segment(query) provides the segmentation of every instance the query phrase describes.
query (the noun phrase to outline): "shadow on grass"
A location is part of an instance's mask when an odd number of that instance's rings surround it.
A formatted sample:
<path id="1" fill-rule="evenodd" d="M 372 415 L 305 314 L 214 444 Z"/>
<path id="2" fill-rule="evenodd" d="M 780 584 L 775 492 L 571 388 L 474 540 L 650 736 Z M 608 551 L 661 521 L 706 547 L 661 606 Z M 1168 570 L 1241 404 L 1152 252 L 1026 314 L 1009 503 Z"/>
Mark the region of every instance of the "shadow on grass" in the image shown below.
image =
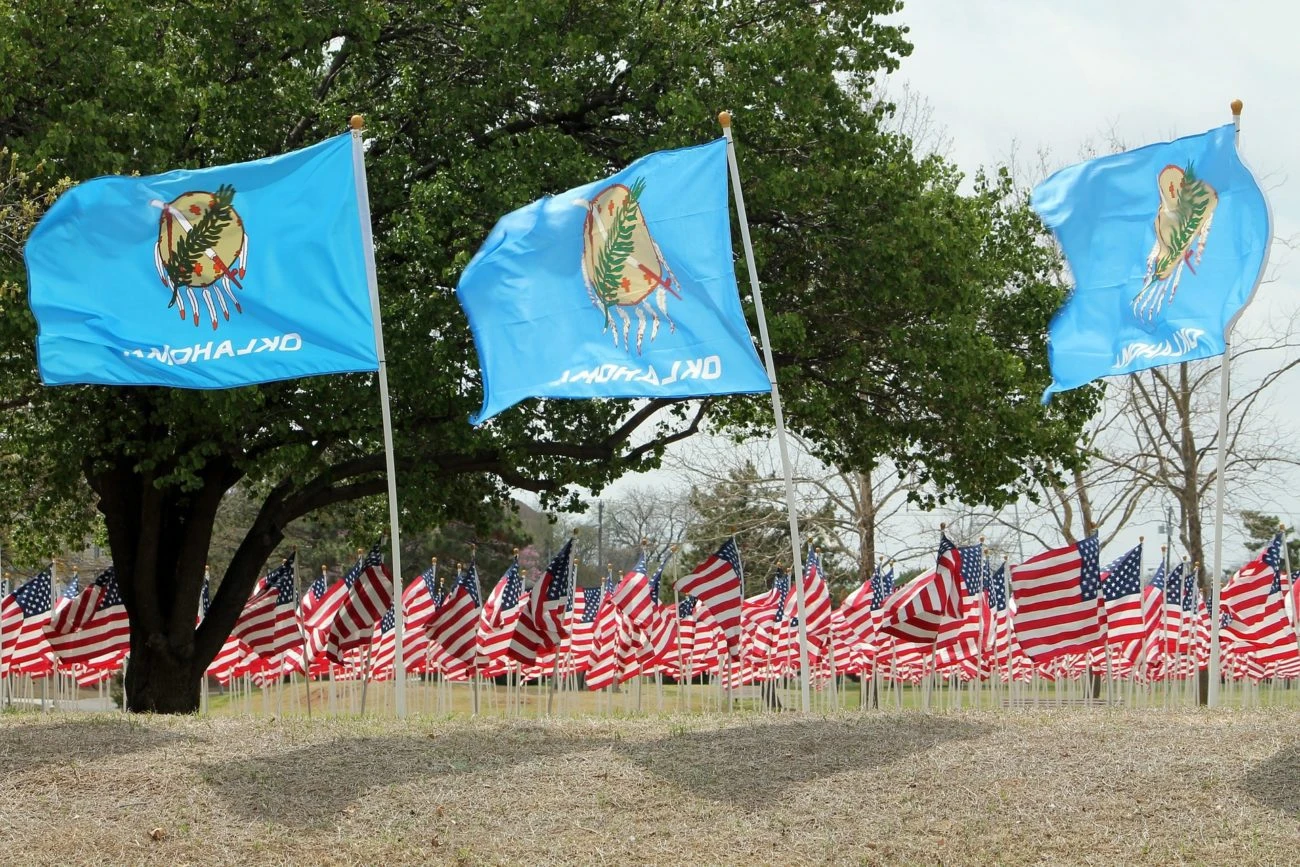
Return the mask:
<path id="1" fill-rule="evenodd" d="M 1247 771 L 1242 784 L 1243 791 L 1262 805 L 1300 818 L 1300 746 L 1285 748 Z"/>
<path id="2" fill-rule="evenodd" d="M 844 720 L 796 720 L 719 729 L 692 731 L 648 742 L 619 742 L 614 750 L 656 775 L 700 797 L 763 808 L 787 795 L 790 786 L 850 771 L 877 768 L 919 754 L 946 742 L 979 738 L 991 729 L 962 720 L 918 715 Z"/>
<path id="3" fill-rule="evenodd" d="M 92 761 L 122 756 L 194 739 L 189 736 L 155 729 L 121 716 L 93 716 L 84 720 L 46 722 L 37 717 L 0 726 L 0 775 L 50 765 Z"/>
<path id="4" fill-rule="evenodd" d="M 923 752 L 942 743 L 982 736 L 988 728 L 959 720 L 918 716 L 872 720 L 785 720 L 769 718 L 746 725 L 669 734 L 649 740 L 608 734 L 613 721 L 600 732 L 578 736 L 552 726 L 535 726 L 520 722 L 431 733 L 423 737 L 343 737 L 285 752 L 193 766 L 196 773 L 232 811 L 245 820 L 306 829 L 330 826 L 374 788 L 416 781 L 436 782 L 451 775 L 493 772 L 523 764 L 604 749 L 702 797 L 760 808 L 776 802 L 792 785 L 850 770 L 879 767 Z M 574 778 L 572 785 L 580 788 L 584 781 Z"/>
<path id="5" fill-rule="evenodd" d="M 293 827 L 308 828 L 332 825 L 349 806 L 361 800 L 372 788 L 418 780 L 432 780 L 449 775 L 496 770 L 539 758 L 556 757 L 591 747 L 591 740 L 566 737 L 550 729 L 519 724 L 511 727 L 432 733 L 424 737 L 346 737 L 273 755 L 195 766 L 195 771 L 234 812 L 251 821 L 265 821 Z"/>

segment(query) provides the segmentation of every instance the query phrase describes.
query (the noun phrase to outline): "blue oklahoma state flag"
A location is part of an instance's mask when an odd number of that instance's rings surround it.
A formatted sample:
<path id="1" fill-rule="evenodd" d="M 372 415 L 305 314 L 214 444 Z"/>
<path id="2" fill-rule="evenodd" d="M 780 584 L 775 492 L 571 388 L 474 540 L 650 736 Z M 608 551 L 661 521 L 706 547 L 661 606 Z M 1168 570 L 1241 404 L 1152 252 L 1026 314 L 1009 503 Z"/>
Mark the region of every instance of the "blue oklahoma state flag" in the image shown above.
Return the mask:
<path id="1" fill-rule="evenodd" d="M 221 388 L 320 374 L 378 369 L 367 268 L 372 252 L 363 245 L 358 173 L 363 170 L 348 133 L 295 152 L 246 163 L 143 177 L 103 177 L 82 183 L 62 195 L 35 228 L 25 248 L 30 303 L 38 325 L 37 356 L 41 379 L 48 385 L 75 383 Z"/>
<path id="2" fill-rule="evenodd" d="M 1237 154 L 1232 124 L 1205 133 L 1096 159 L 1058 171 L 1035 189 L 1030 204 L 1059 240 L 1073 273 L 1074 289 L 1049 328 L 1049 352 L 1053 381 L 1042 397 L 1084 385 L 1094 379 L 1223 354 L 1226 329 L 1250 299 L 1262 273 L 1271 236 L 1270 217 L 1263 191 Z"/>
<path id="3" fill-rule="evenodd" d="M 681 397 L 769 391 L 771 385 L 755 351 L 740 305 L 732 258 L 728 203 L 726 141 L 721 138 L 709 144 L 647 155 L 614 176 L 533 203 L 501 218 L 463 274 L 456 291 L 473 331 L 483 380 L 485 403 L 471 422 L 477 425 L 526 398 Z"/>

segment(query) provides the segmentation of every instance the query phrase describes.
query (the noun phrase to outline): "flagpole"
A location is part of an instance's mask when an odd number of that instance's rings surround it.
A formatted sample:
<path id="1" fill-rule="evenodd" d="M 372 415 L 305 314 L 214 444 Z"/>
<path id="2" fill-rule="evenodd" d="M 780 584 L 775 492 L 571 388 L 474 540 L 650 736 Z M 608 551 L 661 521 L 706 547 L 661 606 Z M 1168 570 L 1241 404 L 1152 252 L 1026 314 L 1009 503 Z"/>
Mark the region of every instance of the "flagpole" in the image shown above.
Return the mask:
<path id="1" fill-rule="evenodd" d="M 1211 597 L 1211 634 L 1210 665 L 1207 704 L 1210 708 L 1219 704 L 1220 653 L 1219 642 L 1221 603 L 1219 586 L 1222 572 L 1223 509 L 1225 493 L 1225 473 L 1228 402 L 1230 384 L 1231 332 L 1246 305 L 1245 304 L 1225 327 L 1223 360 L 1221 364 L 1220 398 L 1216 474 L 1214 569 L 1209 578 Z M 1239 148 L 1242 101 L 1237 99 L 1230 104 L 1234 128 L 1234 145 Z M 1267 246 L 1265 256 L 1250 297 L 1252 298 L 1263 276 L 1267 255 Z"/>
<path id="2" fill-rule="evenodd" d="M 782 407 L 743 197 L 729 112 L 723 110 L 718 117 L 727 145 L 728 160 L 738 218 L 760 334 L 766 370 L 771 384 L 771 395 L 779 450 L 783 469 L 793 558 L 792 579 L 796 581 L 796 602 L 800 613 L 798 625 L 801 699 L 802 712 L 806 714 L 811 712 L 810 677 L 807 632 L 807 616 L 801 552 L 801 538 L 799 533 L 791 465 Z"/>
<path id="3" fill-rule="evenodd" d="M 363 246 L 366 254 L 366 272 L 374 324 L 381 402 L 391 534 L 391 551 L 393 578 L 392 594 L 395 601 L 394 638 L 394 678 L 396 687 L 395 712 L 398 719 L 406 716 L 406 682 L 403 646 L 404 612 L 401 600 L 403 589 L 393 438 L 389 394 L 370 212 L 362 140 L 363 119 L 361 115 L 353 115 L 350 122 L 353 148 L 353 157 Z"/>
<path id="4" fill-rule="evenodd" d="M 1286 525 L 1280 522 L 1278 532 L 1282 534 L 1282 555 L 1285 572 L 1285 582 L 1279 584 L 1282 589 L 1284 602 L 1289 594 L 1293 596 L 1293 590 L 1291 576 L 1291 565 L 1289 555 L 1289 549 L 1286 539 Z M 1300 634 L 1296 631 L 1297 618 L 1300 614 L 1293 603 L 1288 616 L 1289 623 L 1298 642 L 1300 642 Z"/>

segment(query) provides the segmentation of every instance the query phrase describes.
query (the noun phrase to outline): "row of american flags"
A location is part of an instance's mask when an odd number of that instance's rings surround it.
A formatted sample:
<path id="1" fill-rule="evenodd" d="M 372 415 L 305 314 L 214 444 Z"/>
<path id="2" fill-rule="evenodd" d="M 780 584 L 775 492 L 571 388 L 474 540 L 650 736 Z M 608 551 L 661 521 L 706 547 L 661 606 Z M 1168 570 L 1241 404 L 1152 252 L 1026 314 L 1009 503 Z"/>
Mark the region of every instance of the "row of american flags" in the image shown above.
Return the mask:
<path id="1" fill-rule="evenodd" d="M 1207 608 L 1192 568 L 1160 564 L 1144 585 L 1140 544 L 1102 569 L 1096 536 L 996 570 L 980 545 L 959 547 L 942 536 L 935 568 L 896 590 L 892 568 L 882 565 L 835 607 L 816 552 L 810 550 L 803 576 L 806 613 L 800 612 L 792 576 L 778 571 L 768 591 L 744 598 L 743 564 L 733 539 L 676 584 L 678 603 L 663 603 L 663 564 L 651 574 L 644 555 L 620 580 L 611 575 L 596 587 L 578 587 L 570 541 L 530 588 L 516 560 L 483 600 L 473 560 L 445 586 L 431 566 L 402 593 L 408 671 L 456 681 L 514 673 L 525 680 L 582 674 L 586 689 L 597 690 L 643 675 L 659 674 L 680 679 L 711 675 L 732 686 L 797 675 L 799 620 L 806 617 L 811 673 L 820 680 L 847 674 L 916 682 L 928 676 L 1005 680 L 1078 676 L 1089 670 L 1148 681 L 1189 676 L 1208 664 L 1211 633 Z M 386 680 L 392 677 L 395 646 L 392 579 L 377 545 L 332 586 L 322 573 L 298 598 L 293 555 L 261 579 L 208 673 L 223 684 L 244 675 L 264 684 L 294 673 L 319 678 Z M 83 686 L 98 683 L 122 667 L 130 651 L 130 626 L 112 567 L 84 587 L 74 578 L 56 600 L 49 568 L 5 596 L 0 607 L 0 676 L 70 674 Z M 1300 677 L 1295 620 L 1300 587 L 1281 565 L 1281 534 L 1223 587 L 1221 643 L 1226 678 Z M 208 587 L 205 580 L 196 623 L 207 613 Z"/>

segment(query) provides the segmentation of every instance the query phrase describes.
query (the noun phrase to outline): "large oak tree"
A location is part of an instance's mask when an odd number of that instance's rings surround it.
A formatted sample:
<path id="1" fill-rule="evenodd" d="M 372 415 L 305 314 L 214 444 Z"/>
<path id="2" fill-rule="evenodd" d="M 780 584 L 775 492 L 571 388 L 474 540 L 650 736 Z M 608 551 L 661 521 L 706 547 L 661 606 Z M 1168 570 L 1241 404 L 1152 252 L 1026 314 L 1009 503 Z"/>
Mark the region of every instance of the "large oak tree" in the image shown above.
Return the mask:
<path id="1" fill-rule="evenodd" d="M 570 1 L 270 0 L 32 0 L 0 10 L 0 142 L 54 179 L 199 167 L 278 154 L 340 132 L 354 111 L 366 115 L 370 188 L 393 405 L 403 526 L 419 530 L 447 520 L 480 520 L 515 486 L 562 504 L 575 484 L 598 488 L 623 472 L 654 466 L 665 445 L 710 422 L 762 427 L 768 418 L 762 400 L 528 403 L 475 430 L 465 421 L 482 399 L 472 342 L 452 290 L 461 270 L 498 216 L 537 198 L 606 174 L 647 151 L 713 139 L 718 108 L 733 110 L 776 344 L 794 423 L 838 465 L 868 469 L 878 454 L 910 457 L 913 470 L 964 496 L 998 497 L 1069 450 L 1086 397 L 1041 410 L 1035 397 L 1045 382 L 1041 331 L 1060 294 L 1043 280 L 1034 222 L 996 183 L 963 194 L 957 174 L 939 159 L 916 160 L 906 140 L 881 128 L 889 107 L 871 98 L 877 83 L 909 50 L 903 29 L 879 20 L 899 5 L 889 0 L 574 3 Z M 156 388 L 40 387 L 32 348 L 35 328 L 23 298 L 21 262 L 11 244 L 3 250 L 0 388 L 0 526 L 33 553 L 84 537 L 97 509 L 104 523 L 133 629 L 125 697 L 132 710 L 173 712 L 197 709 L 201 674 L 227 636 L 262 566 L 294 520 L 339 502 L 380 495 L 384 489 L 378 397 L 370 375 L 324 377 L 216 392 Z M 200 628 L 193 628 L 198 592 L 218 507 L 236 484 L 259 503 Z M 74 261 L 89 292 L 114 292 L 114 276 Z"/>

